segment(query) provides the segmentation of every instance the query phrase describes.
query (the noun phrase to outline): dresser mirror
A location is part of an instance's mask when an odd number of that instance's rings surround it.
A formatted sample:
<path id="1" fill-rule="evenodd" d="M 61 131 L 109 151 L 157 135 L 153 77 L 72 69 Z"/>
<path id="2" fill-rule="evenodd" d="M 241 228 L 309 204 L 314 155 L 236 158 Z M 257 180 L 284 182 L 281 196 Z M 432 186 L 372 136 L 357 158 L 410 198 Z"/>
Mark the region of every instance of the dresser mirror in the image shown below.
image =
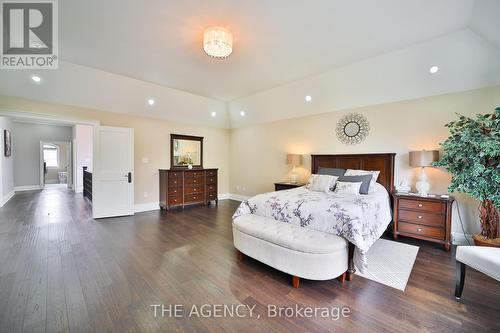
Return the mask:
<path id="1" fill-rule="evenodd" d="M 203 137 L 189 136 L 187 135 L 171 134 L 171 169 L 198 168 L 203 168 Z"/>

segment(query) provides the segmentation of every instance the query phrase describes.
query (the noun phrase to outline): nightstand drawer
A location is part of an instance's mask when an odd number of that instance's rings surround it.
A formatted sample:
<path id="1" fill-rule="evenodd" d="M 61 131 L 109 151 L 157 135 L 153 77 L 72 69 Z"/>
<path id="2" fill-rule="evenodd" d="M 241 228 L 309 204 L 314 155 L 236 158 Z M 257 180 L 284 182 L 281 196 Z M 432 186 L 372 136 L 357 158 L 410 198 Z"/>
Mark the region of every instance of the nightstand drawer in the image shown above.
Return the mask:
<path id="1" fill-rule="evenodd" d="M 445 226 L 445 215 L 425 212 L 413 211 L 405 210 L 401 209 L 399 212 L 399 219 L 402 221 L 411 222 L 417 224 L 441 227 L 441 228 Z"/>
<path id="2" fill-rule="evenodd" d="M 444 213 L 445 211 L 446 206 L 444 203 L 438 202 L 431 202 L 422 200 L 418 200 L 417 198 L 415 199 L 400 199 L 399 202 L 399 207 L 401 208 L 417 210 L 422 211 L 426 211 L 438 213 Z"/>
<path id="3" fill-rule="evenodd" d="M 439 239 L 444 239 L 445 233 L 444 228 L 440 228 L 421 225 L 410 223 L 402 222 L 398 222 L 398 231 L 402 233 L 408 233 L 428 237 Z"/>

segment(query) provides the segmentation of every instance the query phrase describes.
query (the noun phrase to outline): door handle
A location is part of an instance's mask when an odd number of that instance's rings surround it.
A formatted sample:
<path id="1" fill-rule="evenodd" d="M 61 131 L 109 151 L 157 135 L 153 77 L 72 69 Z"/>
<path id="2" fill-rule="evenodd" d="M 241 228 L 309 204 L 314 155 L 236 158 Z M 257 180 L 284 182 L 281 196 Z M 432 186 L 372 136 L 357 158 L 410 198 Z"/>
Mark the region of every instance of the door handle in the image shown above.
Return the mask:
<path id="1" fill-rule="evenodd" d="M 131 172 L 127 172 L 129 173 L 125 176 L 128 178 L 128 183 L 131 183 L 132 181 L 132 173 Z"/>

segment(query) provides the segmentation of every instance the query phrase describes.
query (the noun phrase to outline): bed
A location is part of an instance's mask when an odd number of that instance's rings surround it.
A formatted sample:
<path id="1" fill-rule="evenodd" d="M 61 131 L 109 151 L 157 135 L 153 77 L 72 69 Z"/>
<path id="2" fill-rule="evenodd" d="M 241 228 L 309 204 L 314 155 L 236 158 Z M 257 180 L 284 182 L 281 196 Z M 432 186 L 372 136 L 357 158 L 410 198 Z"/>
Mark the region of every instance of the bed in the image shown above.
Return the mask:
<path id="1" fill-rule="evenodd" d="M 366 255 L 369 249 L 384 232 L 392 219 L 389 194 L 393 191 L 394 175 L 394 154 L 390 153 L 378 154 L 311 155 L 311 172 L 317 174 L 319 167 L 370 170 L 376 170 L 380 171 L 377 181 L 370 193 L 362 195 L 340 195 L 333 192 L 328 193 L 311 191 L 304 187 L 289 190 L 260 194 L 242 202 L 234 214 L 233 219 L 243 215 L 251 214 L 264 217 L 310 229 L 343 237 L 349 242 L 349 259 L 347 279 L 351 280 L 357 266 L 363 272 L 367 267 Z"/>

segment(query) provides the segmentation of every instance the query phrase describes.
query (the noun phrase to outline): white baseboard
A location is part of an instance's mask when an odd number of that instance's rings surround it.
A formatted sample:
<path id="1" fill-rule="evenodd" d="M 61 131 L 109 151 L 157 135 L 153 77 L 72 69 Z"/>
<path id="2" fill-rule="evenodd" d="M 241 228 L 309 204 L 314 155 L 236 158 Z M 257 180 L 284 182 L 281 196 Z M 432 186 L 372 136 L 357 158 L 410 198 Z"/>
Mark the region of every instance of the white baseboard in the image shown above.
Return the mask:
<path id="1" fill-rule="evenodd" d="M 134 212 L 136 213 L 149 211 L 158 210 L 160 209 L 159 204 L 158 202 L 150 202 L 152 203 L 148 203 L 136 204 L 134 206 Z"/>
<path id="2" fill-rule="evenodd" d="M 160 209 L 159 204 L 158 202 L 152 202 L 148 203 L 134 204 L 134 212 L 137 213 L 149 211 L 159 210 Z M 247 197 L 243 196 L 229 193 L 219 193 L 218 196 L 219 200 L 225 200 L 230 199 L 232 200 L 243 201 L 250 197 Z"/>
<path id="3" fill-rule="evenodd" d="M 30 185 L 28 186 L 18 186 L 14 187 L 14 191 L 16 192 L 25 191 L 39 190 L 41 189 L 40 185 Z"/>
<path id="4" fill-rule="evenodd" d="M 471 234 L 466 234 L 458 232 L 452 232 L 452 243 L 455 245 L 474 245 L 474 241 Z"/>
<path id="5" fill-rule="evenodd" d="M 0 207 L 2 207 L 15 195 L 15 191 L 11 191 L 11 192 L 7 194 L 7 195 L 2 198 L 0 198 Z"/>
<path id="6" fill-rule="evenodd" d="M 247 196 L 238 194 L 228 193 L 228 199 L 239 201 L 244 201 L 249 199 L 250 197 L 251 196 Z"/>

